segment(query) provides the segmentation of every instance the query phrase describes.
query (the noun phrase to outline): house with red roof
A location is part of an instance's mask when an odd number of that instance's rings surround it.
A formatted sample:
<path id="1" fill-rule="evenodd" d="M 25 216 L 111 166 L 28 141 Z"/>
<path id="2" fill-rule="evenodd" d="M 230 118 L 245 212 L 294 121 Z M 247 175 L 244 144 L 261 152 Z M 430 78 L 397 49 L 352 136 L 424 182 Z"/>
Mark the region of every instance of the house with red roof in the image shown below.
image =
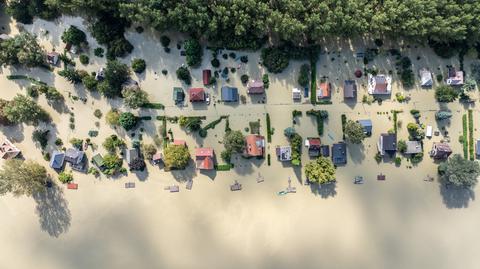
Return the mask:
<path id="1" fill-rule="evenodd" d="M 309 156 L 312 157 L 316 157 L 320 156 L 321 146 L 321 141 L 319 137 L 310 137 L 306 139 L 305 140 L 305 147 L 307 147 Z"/>
<path id="2" fill-rule="evenodd" d="M 189 91 L 189 98 L 190 102 L 203 102 L 207 99 L 206 98 L 205 92 L 203 88 L 190 88 Z"/>
<path id="3" fill-rule="evenodd" d="M 210 170 L 214 169 L 214 150 L 211 148 L 197 148 L 195 151 L 195 157 L 196 165 L 197 169 L 204 170 Z"/>
<path id="4" fill-rule="evenodd" d="M 187 146 L 186 142 L 185 140 L 175 139 L 174 138 L 173 145 L 176 145 Z"/>
<path id="5" fill-rule="evenodd" d="M 21 152 L 16 146 L 7 139 L 5 139 L 0 145 L 0 154 L 3 159 L 11 159 L 17 157 Z"/>
<path id="6" fill-rule="evenodd" d="M 391 89 L 391 76 L 381 74 L 373 76 L 372 74 L 368 74 L 368 93 L 372 95 L 390 95 L 392 90 Z"/>
<path id="7" fill-rule="evenodd" d="M 327 82 L 321 82 L 317 88 L 317 100 L 325 99 L 326 98 L 330 98 L 331 96 L 331 84 Z"/>
<path id="8" fill-rule="evenodd" d="M 246 136 L 245 141 L 246 143 L 245 147 L 244 154 L 246 157 L 264 157 L 265 145 L 265 140 L 263 136 L 254 134 L 251 134 Z"/>

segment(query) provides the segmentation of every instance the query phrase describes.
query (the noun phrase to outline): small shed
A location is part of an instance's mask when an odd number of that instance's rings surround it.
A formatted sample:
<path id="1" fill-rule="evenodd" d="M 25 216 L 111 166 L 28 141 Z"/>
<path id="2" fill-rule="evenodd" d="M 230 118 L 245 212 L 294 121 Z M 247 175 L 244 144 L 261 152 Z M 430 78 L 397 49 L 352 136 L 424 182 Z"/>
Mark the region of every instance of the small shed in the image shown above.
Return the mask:
<path id="1" fill-rule="evenodd" d="M 248 83 L 247 88 L 247 93 L 250 94 L 263 94 L 264 92 L 264 85 L 262 81 L 260 81 L 252 80 L 252 81 Z"/>
<path id="2" fill-rule="evenodd" d="M 292 151 L 290 146 L 277 146 L 276 149 L 276 154 L 278 158 L 279 161 L 291 161 L 292 159 Z"/>
<path id="3" fill-rule="evenodd" d="M 373 125 L 371 120 L 369 119 L 364 119 L 362 120 L 358 120 L 357 122 L 361 124 L 364 130 L 365 134 L 370 135 L 371 135 L 372 131 L 372 129 Z"/>
<path id="4" fill-rule="evenodd" d="M 238 88 L 234 87 L 224 86 L 222 86 L 221 91 L 221 97 L 222 101 L 227 102 L 237 102 L 239 97 L 238 92 Z"/>
<path id="5" fill-rule="evenodd" d="M 7 139 L 5 139 L 0 146 L 0 152 L 1 158 L 5 159 L 9 159 L 14 158 L 20 154 L 21 152 L 14 144 Z"/>
<path id="6" fill-rule="evenodd" d="M 420 142 L 418 141 L 406 141 L 407 149 L 406 148 L 405 154 L 414 154 L 421 153 L 422 151 L 422 146 Z"/>
<path id="7" fill-rule="evenodd" d="M 357 95 L 357 86 L 355 81 L 353 80 L 345 80 L 344 85 L 344 99 L 356 99 Z"/>
<path id="8" fill-rule="evenodd" d="M 423 87 L 428 88 L 433 86 L 433 82 L 432 73 L 428 70 L 425 68 L 424 68 L 419 71 L 421 82 L 421 87 Z"/>
<path id="9" fill-rule="evenodd" d="M 211 71 L 210 69 L 206 69 L 204 70 L 203 71 L 203 83 L 205 86 L 210 85 Z"/>
<path id="10" fill-rule="evenodd" d="M 92 157 L 92 162 L 96 167 L 97 165 L 97 168 L 101 169 L 101 170 L 105 168 L 104 164 L 104 160 L 100 153 L 97 154 Z"/>
<path id="11" fill-rule="evenodd" d="M 292 99 L 295 101 L 301 101 L 302 95 L 301 90 L 297 88 L 293 88 L 292 91 Z"/>
<path id="12" fill-rule="evenodd" d="M 139 158 L 139 153 L 137 148 L 126 149 L 126 160 L 128 165 L 129 165 L 135 160 Z"/>
<path id="13" fill-rule="evenodd" d="M 173 90 L 173 101 L 177 104 L 184 102 L 185 96 L 185 94 L 182 88 L 178 87 L 174 87 Z"/>

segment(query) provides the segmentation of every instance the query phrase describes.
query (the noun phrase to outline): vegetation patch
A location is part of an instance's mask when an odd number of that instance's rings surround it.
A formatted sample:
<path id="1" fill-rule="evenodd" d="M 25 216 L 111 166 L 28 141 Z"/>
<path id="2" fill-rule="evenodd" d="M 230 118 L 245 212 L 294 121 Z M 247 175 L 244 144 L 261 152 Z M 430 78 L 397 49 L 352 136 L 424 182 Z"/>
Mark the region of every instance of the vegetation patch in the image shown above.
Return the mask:
<path id="1" fill-rule="evenodd" d="M 324 120 L 328 118 L 328 111 L 322 110 L 312 110 L 314 109 L 307 111 L 306 114 L 310 116 L 315 116 L 317 121 L 317 129 L 318 135 L 322 136 L 324 131 Z"/>
<path id="2" fill-rule="evenodd" d="M 147 102 L 149 103 L 146 103 L 140 106 L 141 108 L 152 109 L 157 109 L 162 110 L 166 107 L 163 104 L 159 103 L 153 103 Z"/>
<path id="3" fill-rule="evenodd" d="M 267 142 L 270 143 L 271 143 L 272 138 L 271 140 L 272 133 L 270 119 L 269 113 L 267 113 L 266 116 L 266 120 L 267 136 Z"/>
<path id="4" fill-rule="evenodd" d="M 467 141 L 468 133 L 467 135 L 468 129 L 467 116 L 465 113 L 462 117 L 463 135 L 462 143 L 463 145 L 463 150 L 464 158 L 467 159 L 468 159 L 468 139 Z"/>
<path id="5" fill-rule="evenodd" d="M 473 134 L 474 128 L 473 123 L 474 125 L 473 116 L 473 112 L 470 108 L 468 111 L 468 134 L 469 132 L 468 141 L 468 145 L 469 143 L 468 149 L 469 147 L 470 160 L 474 160 L 475 159 L 474 152 L 474 139 Z"/>

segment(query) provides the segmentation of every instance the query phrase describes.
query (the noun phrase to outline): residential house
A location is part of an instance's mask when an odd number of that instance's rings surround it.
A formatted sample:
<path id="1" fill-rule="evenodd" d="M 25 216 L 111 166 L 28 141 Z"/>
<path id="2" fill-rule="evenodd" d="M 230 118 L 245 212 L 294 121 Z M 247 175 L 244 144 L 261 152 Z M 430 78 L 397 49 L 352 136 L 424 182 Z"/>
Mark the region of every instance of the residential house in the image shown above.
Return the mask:
<path id="1" fill-rule="evenodd" d="M 71 169 L 78 171 L 83 171 L 85 167 L 86 157 L 85 152 L 77 149 L 75 148 L 70 148 L 66 150 L 64 161 L 70 163 Z"/>
<path id="2" fill-rule="evenodd" d="M 405 154 L 416 154 L 421 153 L 423 152 L 421 143 L 419 142 L 421 141 L 406 141 L 407 148 L 406 149 Z"/>
<path id="3" fill-rule="evenodd" d="M 238 102 L 239 97 L 238 92 L 238 88 L 234 87 L 226 86 L 222 86 L 221 91 L 221 100 L 224 102 Z"/>
<path id="4" fill-rule="evenodd" d="M 397 149 L 397 138 L 396 134 L 394 134 L 384 133 L 380 135 L 377 145 L 379 153 L 383 156 L 386 154 L 391 155 L 395 154 L 395 153 Z"/>
<path id="5" fill-rule="evenodd" d="M 173 100 L 177 106 L 177 104 L 179 104 L 183 103 L 185 98 L 185 94 L 182 88 L 178 87 L 174 87 L 173 90 Z"/>
<path id="6" fill-rule="evenodd" d="M 5 139 L 0 145 L 0 154 L 3 160 L 4 159 L 11 159 L 17 157 L 21 152 L 16 146 L 7 139 Z"/>
<path id="7" fill-rule="evenodd" d="M 372 74 L 368 74 L 368 93 L 374 95 L 390 95 L 391 93 L 391 76 L 381 74 L 379 75 L 373 76 Z"/>
<path id="8" fill-rule="evenodd" d="M 447 159 L 450 155 L 452 152 L 452 151 L 449 145 L 445 143 L 433 143 L 432 149 L 430 152 L 430 156 L 434 158 L 435 159 Z"/>
<path id="9" fill-rule="evenodd" d="M 264 92 L 264 85 L 262 81 L 260 81 L 252 80 L 252 81 L 248 83 L 247 88 L 247 93 L 250 94 L 263 94 Z"/>
<path id="10" fill-rule="evenodd" d="M 195 151 L 195 157 L 196 165 L 197 169 L 204 170 L 210 170 L 214 169 L 214 150 L 211 148 L 197 148 Z"/>
<path id="11" fill-rule="evenodd" d="M 306 137 L 304 144 L 306 148 L 307 146 L 308 151 L 308 155 L 311 157 L 316 157 L 320 156 L 321 151 L 321 142 L 320 138 L 316 137 L 317 138 L 311 137 L 307 138 Z"/>
<path id="12" fill-rule="evenodd" d="M 278 160 L 283 162 L 286 161 L 291 161 L 292 159 L 292 153 L 291 146 L 277 146 L 276 149 L 276 153 Z"/>
<path id="13" fill-rule="evenodd" d="M 292 97 L 293 101 L 297 101 L 295 102 L 301 101 L 302 95 L 301 90 L 297 88 L 293 88 L 292 91 Z"/>
<path id="14" fill-rule="evenodd" d="M 137 160 L 139 157 L 139 152 L 137 148 L 130 148 L 132 149 L 127 149 L 125 153 L 126 161 L 129 166 L 133 163 L 133 161 Z"/>
<path id="15" fill-rule="evenodd" d="M 344 85 L 344 99 L 351 99 L 356 100 L 357 96 L 357 86 L 355 81 L 353 80 L 345 80 Z"/>
<path id="16" fill-rule="evenodd" d="M 332 161 L 334 165 L 343 165 L 347 163 L 347 152 L 346 143 L 342 142 L 338 142 L 340 143 L 334 143 L 332 146 Z"/>
<path id="17" fill-rule="evenodd" d="M 432 74 L 428 69 L 424 68 L 419 71 L 420 75 L 420 79 L 421 83 L 420 82 L 421 87 L 428 88 L 432 87 L 433 85 L 433 81 Z"/>
<path id="18" fill-rule="evenodd" d="M 263 136 L 254 134 L 249 134 L 251 135 L 247 135 L 245 139 L 246 143 L 244 154 L 247 157 L 263 157 L 264 155 L 265 144 L 265 140 Z"/>
<path id="19" fill-rule="evenodd" d="M 59 60 L 59 53 L 58 53 L 54 51 L 47 53 L 47 62 L 51 65 L 57 65 L 57 64 Z"/>
<path id="20" fill-rule="evenodd" d="M 206 96 L 205 92 L 203 88 L 190 88 L 189 91 L 189 98 L 190 102 L 203 102 L 206 100 Z"/>
<path id="21" fill-rule="evenodd" d="M 211 70 L 210 69 L 206 69 L 202 71 L 203 79 L 203 83 L 205 86 L 210 85 L 211 74 Z"/>
<path id="22" fill-rule="evenodd" d="M 92 157 L 92 162 L 95 166 L 101 170 L 105 169 L 104 160 L 100 153 L 97 154 Z"/>
<path id="23" fill-rule="evenodd" d="M 50 167 L 56 170 L 60 170 L 63 168 L 65 157 L 65 153 L 58 151 L 54 151 L 52 154 L 50 161 Z"/>
<path id="24" fill-rule="evenodd" d="M 317 88 L 316 95 L 317 93 L 317 100 L 321 101 L 320 100 L 322 99 L 329 98 L 331 97 L 331 84 L 327 82 L 321 82 Z"/>
<path id="25" fill-rule="evenodd" d="M 362 120 L 358 120 L 357 122 L 361 124 L 364 130 L 364 133 L 368 136 L 370 136 L 372 134 L 372 130 L 373 126 L 372 121 L 369 119 L 364 119 Z"/>
<path id="26" fill-rule="evenodd" d="M 448 70 L 446 82 L 447 85 L 455 86 L 459 86 L 464 84 L 464 75 L 463 71 L 455 71 L 457 70 L 453 67 L 449 67 Z"/>

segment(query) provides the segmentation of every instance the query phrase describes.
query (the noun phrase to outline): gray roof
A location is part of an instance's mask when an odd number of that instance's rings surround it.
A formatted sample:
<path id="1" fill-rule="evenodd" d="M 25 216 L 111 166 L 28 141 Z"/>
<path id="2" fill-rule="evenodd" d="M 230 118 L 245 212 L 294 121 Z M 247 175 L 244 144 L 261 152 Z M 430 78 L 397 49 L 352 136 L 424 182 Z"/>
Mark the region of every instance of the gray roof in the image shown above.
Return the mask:
<path id="1" fill-rule="evenodd" d="M 344 98 L 355 98 L 357 95 L 357 86 L 355 81 L 353 80 L 346 80 L 344 83 Z"/>
<path id="2" fill-rule="evenodd" d="M 60 169 L 62 168 L 64 163 L 65 155 L 63 152 L 58 151 L 54 151 L 52 154 L 50 162 L 50 166 L 55 169 Z"/>
<path id="3" fill-rule="evenodd" d="M 407 149 L 406 148 L 405 154 L 414 154 L 421 153 L 422 151 L 422 146 L 420 142 L 418 141 L 406 141 Z"/>
<path id="4" fill-rule="evenodd" d="M 345 164 L 347 163 L 346 148 L 346 144 L 342 142 L 338 143 L 336 143 L 332 145 L 332 162 L 335 164 Z"/>
<path id="5" fill-rule="evenodd" d="M 480 140 L 477 140 L 476 143 L 476 155 L 480 155 Z"/>
<path id="6" fill-rule="evenodd" d="M 234 102 L 238 101 L 238 89 L 234 87 L 224 86 L 222 86 L 221 91 L 221 97 L 222 101 L 229 102 Z"/>
<path id="7" fill-rule="evenodd" d="M 364 129 L 365 132 L 367 133 L 371 133 L 372 131 L 372 121 L 369 119 L 365 119 L 363 120 L 358 120 L 357 122 L 361 124 Z"/>
<path id="8" fill-rule="evenodd" d="M 139 154 L 138 149 L 134 148 L 131 148 L 126 150 L 126 160 L 129 165 L 133 160 L 134 160 L 139 158 Z"/>
<path id="9" fill-rule="evenodd" d="M 383 137 L 383 150 L 392 152 L 396 151 L 397 147 L 397 138 L 396 134 L 384 134 L 380 135 Z"/>

